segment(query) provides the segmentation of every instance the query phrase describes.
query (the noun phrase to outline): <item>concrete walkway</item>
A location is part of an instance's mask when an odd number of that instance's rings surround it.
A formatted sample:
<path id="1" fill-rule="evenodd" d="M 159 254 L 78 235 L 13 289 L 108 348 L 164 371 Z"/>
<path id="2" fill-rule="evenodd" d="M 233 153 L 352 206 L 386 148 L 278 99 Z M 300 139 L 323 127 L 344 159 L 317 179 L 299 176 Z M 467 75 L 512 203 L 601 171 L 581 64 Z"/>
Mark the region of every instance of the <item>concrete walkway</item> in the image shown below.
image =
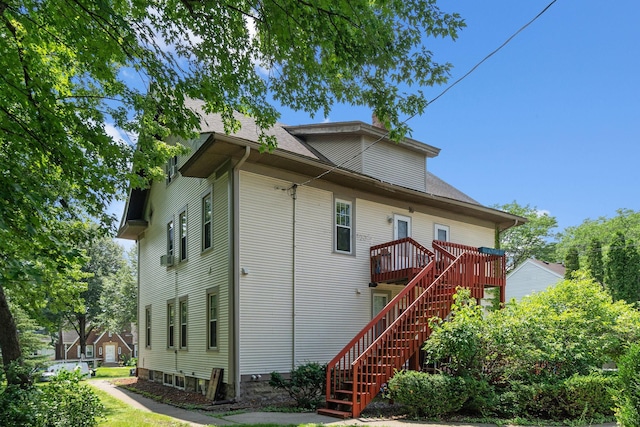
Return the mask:
<path id="1" fill-rule="evenodd" d="M 207 426 L 221 426 L 251 424 L 262 424 L 295 425 L 312 423 L 336 426 L 400 427 L 496 427 L 495 424 L 458 423 L 446 424 L 429 423 L 401 420 L 360 418 L 356 419 L 342 420 L 313 413 L 250 412 L 238 414 L 222 416 L 200 411 L 183 409 L 159 402 L 117 387 L 107 380 L 92 380 L 90 384 L 108 393 L 114 397 L 140 410 L 163 414 L 194 427 Z M 615 422 L 591 427 L 616 427 Z"/>

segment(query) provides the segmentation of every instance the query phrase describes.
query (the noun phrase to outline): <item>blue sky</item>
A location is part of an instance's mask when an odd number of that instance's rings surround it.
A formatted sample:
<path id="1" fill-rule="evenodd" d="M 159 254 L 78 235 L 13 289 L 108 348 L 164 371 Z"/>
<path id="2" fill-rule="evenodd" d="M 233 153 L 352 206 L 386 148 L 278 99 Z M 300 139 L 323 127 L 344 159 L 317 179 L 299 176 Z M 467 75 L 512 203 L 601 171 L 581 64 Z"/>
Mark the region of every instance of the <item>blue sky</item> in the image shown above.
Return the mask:
<path id="1" fill-rule="evenodd" d="M 610 2 L 589 0 L 559 0 L 544 14 L 470 75 L 427 108 L 425 114 L 410 121 L 414 138 L 440 148 L 441 154 L 427 164 L 429 170 L 485 205 L 503 204 L 515 201 L 548 212 L 558 220 L 558 231 L 577 225 L 587 218 L 611 217 L 621 208 L 640 210 L 640 26 L 640 2 L 632 0 Z M 551 1 L 441 0 L 439 4 L 442 10 L 461 13 L 467 24 L 457 41 L 429 39 L 427 44 L 439 62 L 451 62 L 454 66 L 450 82 L 459 78 L 540 12 Z M 368 109 L 336 106 L 327 119 L 331 121 L 356 120 L 370 122 L 371 113 Z M 324 121 L 323 117 L 311 117 L 282 108 L 281 122 L 292 125 Z M 444 86 L 424 89 L 431 100 L 443 90 Z"/>
<path id="2" fill-rule="evenodd" d="M 619 208 L 640 209 L 640 23 L 640 2 L 629 0 L 611 2 L 584 0 L 559 0 L 544 14 L 474 72 L 426 109 L 425 114 L 410 121 L 414 138 L 440 148 L 441 154 L 427 164 L 429 170 L 485 205 L 502 204 L 513 201 L 547 211 L 558 219 L 559 231 L 568 226 L 580 225 L 584 219 L 614 216 Z M 467 24 L 457 41 L 429 40 L 428 45 L 439 62 L 450 62 L 454 65 L 451 81 L 455 81 L 541 11 L 550 1 L 459 0 L 438 2 L 442 10 L 460 12 Z M 370 122 L 370 110 L 336 107 L 328 120 L 359 120 Z M 322 117 L 309 118 L 303 114 L 282 110 L 281 121 L 290 125 L 322 121 Z M 445 87 L 427 88 L 429 100 L 438 95 Z"/>

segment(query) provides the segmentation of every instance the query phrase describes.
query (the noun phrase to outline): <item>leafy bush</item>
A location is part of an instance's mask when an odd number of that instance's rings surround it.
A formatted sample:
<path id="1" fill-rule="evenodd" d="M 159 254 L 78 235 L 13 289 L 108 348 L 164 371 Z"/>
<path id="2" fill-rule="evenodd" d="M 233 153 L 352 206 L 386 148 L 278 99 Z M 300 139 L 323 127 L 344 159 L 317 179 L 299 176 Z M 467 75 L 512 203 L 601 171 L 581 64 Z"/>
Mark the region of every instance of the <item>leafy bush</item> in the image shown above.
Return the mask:
<path id="1" fill-rule="evenodd" d="M 450 376 L 443 374 L 431 374 L 414 371 L 400 371 L 395 374 L 388 383 L 388 394 L 391 399 L 405 406 L 411 416 L 440 417 L 460 410 L 469 398 L 463 378 Z"/>
<path id="2" fill-rule="evenodd" d="M 80 384 L 80 373 L 62 371 L 41 388 L 29 385 L 22 388 L 11 385 L 7 386 L 0 396 L 0 425 L 18 425 L 28 427 L 92 427 L 97 425 L 97 418 L 103 415 L 103 407 L 99 399 L 87 385 Z"/>
<path id="3" fill-rule="evenodd" d="M 316 409 L 323 401 L 325 396 L 326 382 L 326 372 L 327 366 L 315 362 L 311 362 L 306 364 L 298 366 L 292 371 L 289 379 L 285 379 L 279 372 L 272 372 L 269 384 L 276 389 L 283 389 L 295 400 L 298 407 L 312 409 Z"/>
<path id="4" fill-rule="evenodd" d="M 616 404 L 615 415 L 618 422 L 622 427 L 629 427 L 640 426 L 640 344 L 632 344 L 626 354 L 620 360 L 618 366 L 620 390 L 619 395 L 615 398 Z"/>
<path id="5" fill-rule="evenodd" d="M 575 375 L 563 381 L 559 405 L 567 418 L 574 419 L 580 418 L 589 419 L 611 416 L 613 413 L 612 409 L 614 404 L 611 392 L 616 386 L 616 378 L 612 376 L 607 376 L 597 373 L 593 373 L 585 376 Z"/>

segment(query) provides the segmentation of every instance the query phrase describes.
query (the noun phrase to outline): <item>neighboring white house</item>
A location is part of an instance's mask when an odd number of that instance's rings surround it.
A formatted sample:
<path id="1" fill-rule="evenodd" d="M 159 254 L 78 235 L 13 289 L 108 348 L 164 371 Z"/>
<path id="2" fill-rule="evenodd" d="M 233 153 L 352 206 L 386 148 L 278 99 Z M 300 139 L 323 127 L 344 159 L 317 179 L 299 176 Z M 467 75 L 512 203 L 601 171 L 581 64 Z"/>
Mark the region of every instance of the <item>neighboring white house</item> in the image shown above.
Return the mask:
<path id="1" fill-rule="evenodd" d="M 260 153 L 255 122 L 239 116 L 243 126 L 236 135 L 225 135 L 219 117 L 208 115 L 202 118 L 200 138 L 183 142 L 191 148 L 190 154 L 172 159 L 167 166 L 167 180 L 130 193 L 118 236 L 139 242 L 139 376 L 186 389 L 205 390 L 214 368 L 222 369 L 222 385 L 227 398 L 241 398 L 269 378 L 270 371 L 289 372 L 297 365 L 310 361 L 327 362 L 361 330 L 391 298 L 402 290 L 405 283 L 372 283 L 370 247 L 409 236 L 427 248 L 435 238 L 477 247 L 492 247 L 496 233 L 526 219 L 485 207 L 428 172 L 426 164 L 439 154 L 438 148 L 408 138 L 399 143 L 387 140 L 385 130 L 359 121 L 292 126 L 277 125 L 269 132 L 277 138 L 278 148 L 272 153 Z M 202 103 L 191 101 L 191 107 L 198 110 Z"/>
<path id="2" fill-rule="evenodd" d="M 506 298 L 507 302 L 512 299 L 519 300 L 526 296 L 536 292 L 541 292 L 563 280 L 566 270 L 563 264 L 557 263 L 550 263 L 530 258 L 522 263 L 507 275 Z"/>

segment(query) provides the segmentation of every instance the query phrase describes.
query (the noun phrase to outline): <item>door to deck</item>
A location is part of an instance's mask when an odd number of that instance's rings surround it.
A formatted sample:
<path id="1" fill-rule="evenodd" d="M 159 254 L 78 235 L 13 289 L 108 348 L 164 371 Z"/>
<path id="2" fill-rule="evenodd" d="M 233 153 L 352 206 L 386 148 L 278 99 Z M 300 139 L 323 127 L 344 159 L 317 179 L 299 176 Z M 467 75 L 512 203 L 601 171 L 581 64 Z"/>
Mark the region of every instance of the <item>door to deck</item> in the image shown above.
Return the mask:
<path id="1" fill-rule="evenodd" d="M 395 214 L 394 217 L 394 240 L 397 240 L 408 237 L 411 237 L 411 218 L 406 216 L 399 215 Z"/>

